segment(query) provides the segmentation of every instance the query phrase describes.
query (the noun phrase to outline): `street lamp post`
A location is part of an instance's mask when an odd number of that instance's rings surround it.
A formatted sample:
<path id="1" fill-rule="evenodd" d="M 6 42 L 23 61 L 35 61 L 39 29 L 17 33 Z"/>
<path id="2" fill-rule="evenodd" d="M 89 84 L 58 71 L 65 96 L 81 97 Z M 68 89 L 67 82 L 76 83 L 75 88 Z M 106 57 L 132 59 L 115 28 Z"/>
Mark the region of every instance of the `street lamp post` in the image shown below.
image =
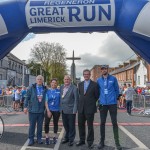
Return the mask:
<path id="1" fill-rule="evenodd" d="M 22 75 L 23 73 L 22 80 L 22 84 L 24 87 L 24 83 L 25 71 L 25 61 L 27 60 L 22 60 L 23 62 L 23 68 Z"/>

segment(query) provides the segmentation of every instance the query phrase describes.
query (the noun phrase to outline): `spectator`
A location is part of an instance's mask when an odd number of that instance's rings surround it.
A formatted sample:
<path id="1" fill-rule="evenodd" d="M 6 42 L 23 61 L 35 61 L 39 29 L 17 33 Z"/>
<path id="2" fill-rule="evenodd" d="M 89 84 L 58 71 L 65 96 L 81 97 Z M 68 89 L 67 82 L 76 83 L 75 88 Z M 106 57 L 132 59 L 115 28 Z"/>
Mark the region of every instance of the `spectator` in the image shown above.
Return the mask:
<path id="1" fill-rule="evenodd" d="M 142 93 L 142 89 L 140 87 L 137 89 L 137 93 L 140 95 Z"/>
<path id="2" fill-rule="evenodd" d="M 125 93 L 126 97 L 125 95 L 126 100 L 126 104 L 127 112 L 128 115 L 131 115 L 131 111 L 133 98 L 133 95 L 136 94 L 135 90 L 132 88 L 130 84 L 128 84 L 128 87 L 125 91 Z"/>
<path id="3" fill-rule="evenodd" d="M 24 85 L 23 87 L 20 94 L 21 96 L 21 101 L 20 101 L 22 112 L 24 107 L 24 102 L 27 91 L 26 92 L 26 87 Z"/>
<path id="4" fill-rule="evenodd" d="M 17 90 L 15 92 L 15 111 L 19 111 L 20 104 L 21 94 L 20 96 L 21 91 L 20 87 L 17 87 Z"/>

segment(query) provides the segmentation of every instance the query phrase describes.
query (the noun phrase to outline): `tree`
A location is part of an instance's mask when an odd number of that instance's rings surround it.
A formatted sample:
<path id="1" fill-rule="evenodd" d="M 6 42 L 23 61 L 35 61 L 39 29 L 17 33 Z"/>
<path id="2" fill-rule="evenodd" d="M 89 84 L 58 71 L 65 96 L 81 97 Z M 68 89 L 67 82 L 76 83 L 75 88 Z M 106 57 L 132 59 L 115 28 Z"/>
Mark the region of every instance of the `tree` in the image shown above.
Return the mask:
<path id="1" fill-rule="evenodd" d="M 58 43 L 57 43 L 40 42 L 35 45 L 34 46 L 31 50 L 31 55 L 30 62 L 33 62 L 33 64 L 39 64 L 41 68 L 40 69 L 44 74 L 44 78 L 45 76 L 47 82 L 48 84 L 51 78 L 56 78 L 58 79 L 60 83 L 62 83 L 64 75 L 66 74 L 66 51 L 63 47 L 63 46 Z"/>

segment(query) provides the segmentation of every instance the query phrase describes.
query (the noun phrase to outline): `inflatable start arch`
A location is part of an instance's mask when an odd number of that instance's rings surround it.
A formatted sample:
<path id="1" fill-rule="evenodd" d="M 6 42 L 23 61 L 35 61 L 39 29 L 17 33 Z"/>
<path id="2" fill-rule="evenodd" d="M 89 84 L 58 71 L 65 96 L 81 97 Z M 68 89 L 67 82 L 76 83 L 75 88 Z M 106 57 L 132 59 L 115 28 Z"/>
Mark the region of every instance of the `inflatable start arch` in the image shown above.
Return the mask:
<path id="1" fill-rule="evenodd" d="M 27 34 L 31 32 L 36 33 L 59 32 L 103 32 L 112 31 L 116 32 L 119 37 L 123 40 L 138 54 L 150 63 L 150 0 L 1 0 L 0 3 L 0 59 L 2 58 L 16 46 Z"/>

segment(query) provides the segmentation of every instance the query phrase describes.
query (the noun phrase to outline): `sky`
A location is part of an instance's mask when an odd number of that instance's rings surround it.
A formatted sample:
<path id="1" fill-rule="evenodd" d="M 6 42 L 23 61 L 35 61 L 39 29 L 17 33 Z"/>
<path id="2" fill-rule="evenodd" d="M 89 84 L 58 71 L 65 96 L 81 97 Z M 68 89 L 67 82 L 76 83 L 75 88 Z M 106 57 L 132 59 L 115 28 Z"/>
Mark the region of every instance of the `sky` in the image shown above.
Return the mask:
<path id="1" fill-rule="evenodd" d="M 91 69 L 95 65 L 99 65 L 106 64 L 110 66 L 111 67 L 115 67 L 117 66 L 131 57 L 131 59 L 135 58 L 137 56 L 134 53 L 127 44 L 123 41 L 113 32 L 109 32 L 107 33 L 60 33 L 38 34 L 30 34 L 20 43 L 14 48 L 11 52 L 20 59 L 23 60 L 28 60 L 30 57 L 31 48 L 33 48 L 35 44 L 39 42 L 43 42 L 43 41 L 51 43 L 55 42 L 56 43 L 60 43 L 66 49 L 67 57 L 71 57 L 72 55 L 73 49 L 75 53 L 75 57 L 81 57 L 81 60 L 79 60 L 75 61 L 76 67 L 76 74 L 77 78 L 82 76 L 82 71 L 85 69 Z M 69 60 L 67 60 L 67 69 L 70 70 L 71 64 L 72 62 Z"/>

